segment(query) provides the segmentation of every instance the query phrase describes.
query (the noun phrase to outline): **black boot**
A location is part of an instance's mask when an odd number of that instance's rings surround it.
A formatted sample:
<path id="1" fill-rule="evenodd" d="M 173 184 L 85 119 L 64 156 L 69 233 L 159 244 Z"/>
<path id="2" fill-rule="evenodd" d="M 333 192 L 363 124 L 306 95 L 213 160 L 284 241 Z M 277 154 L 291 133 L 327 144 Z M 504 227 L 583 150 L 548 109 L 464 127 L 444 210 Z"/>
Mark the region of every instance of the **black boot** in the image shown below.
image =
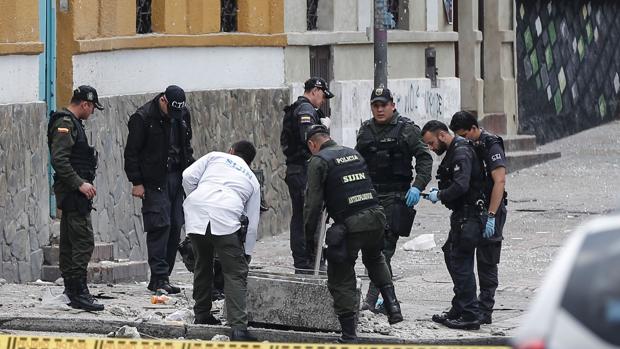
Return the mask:
<path id="1" fill-rule="evenodd" d="M 212 315 L 212 314 L 209 313 L 205 314 L 196 314 L 194 324 L 219 325 L 222 324 L 220 320 L 216 318 Z"/>
<path id="2" fill-rule="evenodd" d="M 388 285 L 380 288 L 381 294 L 383 298 L 383 303 L 387 313 L 388 319 L 389 324 L 394 324 L 403 321 L 403 317 L 401 311 L 400 306 L 395 294 L 395 290 L 393 285 Z"/>
<path id="3" fill-rule="evenodd" d="M 155 292 L 160 289 L 165 291 L 168 294 L 176 294 L 180 293 L 180 288 L 175 286 L 171 285 L 168 279 L 158 279 L 150 282 L 147 288 L 152 291 Z"/>
<path id="4" fill-rule="evenodd" d="M 461 314 L 459 314 L 451 308 L 448 312 L 444 312 L 440 314 L 434 314 L 432 317 L 432 321 L 438 323 L 443 324 L 448 320 L 454 320 L 459 318 Z"/>
<path id="5" fill-rule="evenodd" d="M 371 283 L 368 290 L 364 301 L 362 306 L 362 310 L 369 310 L 374 313 L 376 312 L 376 305 L 378 298 L 379 294 L 379 290 Z"/>
<path id="6" fill-rule="evenodd" d="M 230 339 L 230 341 L 254 342 L 256 342 L 259 340 L 251 334 L 247 329 L 232 329 Z"/>
<path id="7" fill-rule="evenodd" d="M 104 305 L 97 303 L 93 296 L 89 292 L 86 282 L 86 278 L 82 279 L 71 279 L 65 280 L 65 283 L 68 283 L 68 288 L 69 292 L 68 296 L 70 300 L 70 306 L 74 308 L 81 309 L 89 311 L 100 311 L 104 310 Z"/>
<path id="8" fill-rule="evenodd" d="M 470 330 L 479 330 L 480 328 L 480 323 L 478 319 L 469 320 L 465 319 L 461 316 L 460 318 L 452 320 L 453 319 L 449 319 L 444 322 L 445 326 L 453 329 Z"/>
<path id="9" fill-rule="evenodd" d="M 357 343 L 356 326 L 356 318 L 355 313 L 350 313 L 346 314 L 340 315 L 338 317 L 341 327 L 341 336 L 338 340 L 338 343 L 350 344 Z"/>

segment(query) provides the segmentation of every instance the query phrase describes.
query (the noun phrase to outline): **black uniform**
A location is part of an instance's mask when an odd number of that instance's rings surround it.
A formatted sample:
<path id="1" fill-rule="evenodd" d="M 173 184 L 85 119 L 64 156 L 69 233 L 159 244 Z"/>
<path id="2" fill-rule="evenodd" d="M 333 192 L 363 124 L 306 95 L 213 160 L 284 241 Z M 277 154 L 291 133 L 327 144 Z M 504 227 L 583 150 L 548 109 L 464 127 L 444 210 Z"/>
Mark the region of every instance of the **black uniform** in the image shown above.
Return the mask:
<path id="1" fill-rule="evenodd" d="M 501 201 L 495 217 L 495 233 L 490 239 L 482 239 L 476 253 L 478 275 L 479 279 L 480 293 L 478 297 L 481 318 L 490 321 L 493 310 L 495 292 L 498 286 L 498 264 L 500 260 L 501 248 L 503 237 L 503 229 L 506 219 L 505 199 Z M 485 172 L 485 194 L 489 201 L 493 184 L 493 180 L 491 176 L 491 172 L 500 167 L 506 168 L 506 160 L 502 138 L 482 130 L 479 138 L 475 145 L 477 154 L 484 164 Z"/>
<path id="2" fill-rule="evenodd" d="M 464 321 L 477 321 L 479 313 L 476 295 L 476 282 L 474 272 L 474 253 L 482 237 L 482 230 L 486 221 L 484 214 L 486 207 L 484 191 L 484 175 L 478 158 L 471 142 L 463 138 L 456 136 L 450 145 L 445 156 L 438 169 L 439 189 L 438 197 L 447 208 L 453 211 L 450 217 L 450 230 L 447 241 L 442 248 L 446 265 L 454 285 L 454 296 L 452 302 L 452 312 L 460 314 Z"/>
<path id="3" fill-rule="evenodd" d="M 125 173 L 133 185 L 144 185 L 145 193 L 142 209 L 144 229 L 147 233 L 148 260 L 151 271 L 151 281 L 149 289 L 162 280 L 167 281 L 174 266 L 181 228 L 184 223 L 183 204 L 182 171 L 194 162 L 191 144 L 192 133 L 190 112 L 184 107 L 181 119 L 172 118 L 164 115 L 159 106 L 159 100 L 163 93 L 158 96 L 138 109 L 130 118 L 128 125 L 129 131 L 125 153 Z"/>
<path id="4" fill-rule="evenodd" d="M 303 220 L 304 194 L 307 181 L 307 162 L 311 155 L 306 144 L 306 133 L 309 127 L 321 124 L 320 120 L 323 116 L 321 111 L 315 108 L 306 97 L 300 96 L 296 102 L 284 109 L 285 113 L 280 141 L 283 152 L 286 157 L 286 163 L 287 167 L 285 181 L 288 187 L 292 203 L 292 215 L 290 225 L 290 246 L 296 269 L 313 269 L 311 257 L 307 252 L 304 235 Z"/>
<path id="5" fill-rule="evenodd" d="M 312 244 L 324 201 L 329 215 L 336 222 L 326 231 L 328 288 L 334 300 L 334 309 L 340 320 L 344 336 L 355 337 L 354 315 L 359 308 L 359 299 L 356 294 L 355 262 L 361 249 L 362 260 L 368 271 L 368 275 L 381 291 L 384 297 L 390 323 L 402 321 L 402 317 L 391 279 L 391 275 L 382 253 L 385 216 L 377 198 L 363 157 L 356 151 L 350 148 L 338 145 L 330 139 L 322 145 L 319 153 L 310 159 L 308 171 L 309 176 L 304 211 L 304 221 L 307 243 Z"/>

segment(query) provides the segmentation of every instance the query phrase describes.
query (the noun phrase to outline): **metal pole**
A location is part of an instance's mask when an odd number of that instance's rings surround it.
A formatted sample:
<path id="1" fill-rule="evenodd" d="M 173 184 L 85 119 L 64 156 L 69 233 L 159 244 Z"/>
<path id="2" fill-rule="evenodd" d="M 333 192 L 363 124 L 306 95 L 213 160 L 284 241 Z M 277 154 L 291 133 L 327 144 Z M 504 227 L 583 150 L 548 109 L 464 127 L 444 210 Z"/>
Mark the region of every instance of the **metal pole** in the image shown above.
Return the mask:
<path id="1" fill-rule="evenodd" d="M 375 0 L 374 3 L 374 88 L 388 88 L 387 79 L 387 32 L 385 23 L 387 8 L 387 0 Z"/>

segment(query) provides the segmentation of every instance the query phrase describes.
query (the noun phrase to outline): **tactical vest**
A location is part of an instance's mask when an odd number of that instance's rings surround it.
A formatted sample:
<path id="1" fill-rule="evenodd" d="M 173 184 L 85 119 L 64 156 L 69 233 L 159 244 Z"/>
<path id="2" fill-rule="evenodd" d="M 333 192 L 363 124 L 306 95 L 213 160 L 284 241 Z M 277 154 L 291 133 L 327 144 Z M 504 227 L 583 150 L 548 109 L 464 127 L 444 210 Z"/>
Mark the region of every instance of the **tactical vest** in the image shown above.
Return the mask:
<path id="1" fill-rule="evenodd" d="M 53 127 L 57 120 L 66 116 L 70 117 L 74 127 L 77 132 L 77 136 L 70 156 L 70 163 L 75 172 L 82 178 L 88 182 L 92 183 L 95 178 L 98 159 L 97 153 L 94 147 L 91 147 L 88 143 L 83 125 L 71 114 L 64 111 L 59 111 L 50 113 L 50 119 L 48 125 L 48 146 L 51 152 Z M 57 180 L 56 173 L 54 177 L 55 182 Z"/>
<path id="2" fill-rule="evenodd" d="M 328 171 L 324 191 L 327 210 L 336 223 L 342 223 L 346 218 L 359 211 L 370 208 L 377 207 L 379 204 L 363 158 L 357 151 L 345 147 L 337 146 L 322 149 L 317 155 L 328 163 Z"/>
<path id="3" fill-rule="evenodd" d="M 308 156 L 304 145 L 300 143 L 300 138 L 298 121 L 296 117 L 295 112 L 299 106 L 303 101 L 298 99 L 291 105 L 286 106 L 284 109 L 283 125 L 280 137 L 280 142 L 282 150 L 287 159 L 287 164 L 290 159 L 304 158 L 304 161 Z"/>
<path id="4" fill-rule="evenodd" d="M 470 206 L 482 210 L 488 206 L 488 199 L 484 190 L 484 172 L 480 172 L 480 176 L 476 177 L 470 176 L 469 188 L 467 192 L 457 199 L 450 202 L 441 202 L 449 209 L 454 211 L 466 206 Z M 454 172 L 453 157 L 459 147 L 473 147 L 472 142 L 461 138 L 454 138 L 454 149 L 448 153 L 438 168 L 437 172 L 438 186 L 439 190 L 445 190 L 453 184 Z M 473 166 L 479 165 L 480 163 L 476 155 Z"/>
<path id="5" fill-rule="evenodd" d="M 399 116 L 396 124 L 390 131 L 379 138 L 370 125 L 371 120 L 365 122 L 362 127 L 368 128 L 371 132 L 365 132 L 360 139 L 357 148 L 368 164 L 368 169 L 372 181 L 380 192 L 395 191 L 400 191 L 409 187 L 413 177 L 412 168 L 412 157 L 405 145 L 401 140 L 401 134 L 404 127 L 409 123 L 413 123 L 409 118 Z M 382 188 L 388 188 L 384 191 Z"/>

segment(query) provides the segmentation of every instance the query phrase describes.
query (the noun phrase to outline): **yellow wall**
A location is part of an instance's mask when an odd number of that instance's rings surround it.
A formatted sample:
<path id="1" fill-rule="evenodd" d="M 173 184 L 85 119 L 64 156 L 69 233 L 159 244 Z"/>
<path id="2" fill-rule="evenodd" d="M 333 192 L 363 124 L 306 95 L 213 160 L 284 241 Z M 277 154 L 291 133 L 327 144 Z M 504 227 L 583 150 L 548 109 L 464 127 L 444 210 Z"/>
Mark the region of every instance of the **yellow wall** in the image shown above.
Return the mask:
<path id="1" fill-rule="evenodd" d="M 38 0 L 0 0 L 0 43 L 32 42 L 36 42 L 40 41 L 39 34 Z"/>

